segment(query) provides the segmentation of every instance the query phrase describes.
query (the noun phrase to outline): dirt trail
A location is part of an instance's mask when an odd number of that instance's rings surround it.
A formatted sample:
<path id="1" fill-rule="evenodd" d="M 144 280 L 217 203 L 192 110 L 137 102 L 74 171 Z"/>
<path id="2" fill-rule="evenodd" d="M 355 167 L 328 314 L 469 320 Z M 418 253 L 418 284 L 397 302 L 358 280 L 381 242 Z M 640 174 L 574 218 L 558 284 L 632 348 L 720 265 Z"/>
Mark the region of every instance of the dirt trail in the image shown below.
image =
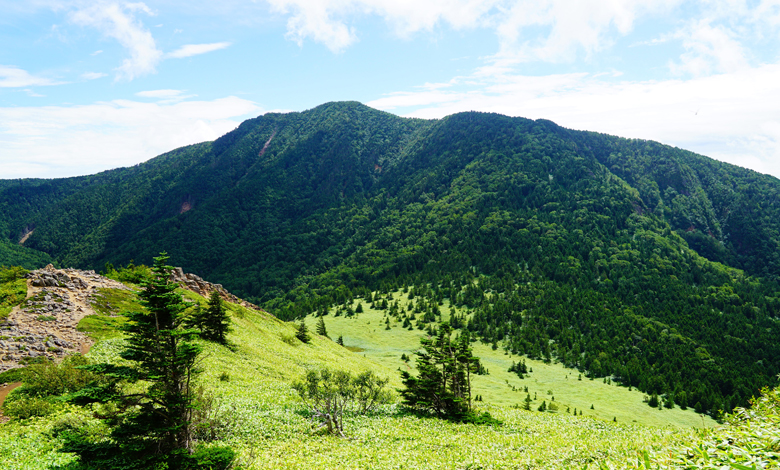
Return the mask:
<path id="1" fill-rule="evenodd" d="M 86 353 L 93 342 L 83 333 L 76 330 L 79 321 L 86 316 L 95 313 L 90 301 L 91 296 L 101 287 L 127 289 L 126 285 L 96 274 L 94 271 L 82 271 L 73 269 L 57 270 L 50 265 L 45 268 L 31 272 L 28 278 L 28 290 L 26 303 L 11 312 L 5 324 L 0 325 L 0 372 L 20 366 L 20 362 L 26 358 L 33 358 L 43 356 L 54 358 L 77 352 Z"/>

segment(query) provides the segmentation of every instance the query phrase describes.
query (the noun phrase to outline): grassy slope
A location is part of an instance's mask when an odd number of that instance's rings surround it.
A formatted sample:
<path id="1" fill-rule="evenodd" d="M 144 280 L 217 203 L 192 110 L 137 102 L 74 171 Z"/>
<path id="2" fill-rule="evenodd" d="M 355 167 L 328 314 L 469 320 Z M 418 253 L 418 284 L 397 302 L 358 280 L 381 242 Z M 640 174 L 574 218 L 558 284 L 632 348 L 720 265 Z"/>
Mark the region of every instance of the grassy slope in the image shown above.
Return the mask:
<path id="1" fill-rule="evenodd" d="M 240 451 L 241 462 L 248 468 L 499 468 L 581 468 L 588 463 L 611 462 L 624 466 L 639 455 L 638 449 L 659 449 L 669 445 L 680 445 L 694 435 L 691 431 L 643 426 L 630 423 L 619 415 L 617 424 L 585 416 L 575 418 L 570 415 L 522 411 L 489 403 L 516 403 L 521 394 L 509 391 L 503 381 L 506 357 L 483 348 L 477 350 L 493 374 L 477 382 L 477 391 L 485 396 L 484 407 L 505 424 L 496 428 L 456 424 L 401 414 L 395 406 L 389 406 L 375 415 L 348 418 L 346 425 L 349 440 L 312 434 L 301 403 L 288 384 L 309 369 L 327 366 L 357 371 L 369 368 L 391 378 L 393 387 L 399 385 L 396 371 L 399 351 L 394 351 L 388 341 L 369 343 L 371 335 L 387 339 L 387 332 L 378 330 L 379 312 L 366 313 L 357 320 L 328 318 L 330 333 L 334 338 L 342 327 L 348 345 L 365 345 L 366 352 L 353 353 L 328 339 L 314 335 L 311 344 L 302 344 L 293 338 L 295 327 L 268 315 L 230 306 L 235 329 L 229 338 L 235 350 L 209 343 L 204 344 L 203 373 L 198 380 L 218 398 L 220 414 L 231 417 L 225 434 L 227 442 Z M 57 422 L 76 419 L 71 411 L 48 419 L 1 425 L 0 430 L 0 467 L 8 469 L 44 469 L 54 462 L 64 463 L 69 456 L 56 454 L 57 443 L 46 434 Z M 563 386 L 568 382 L 614 394 L 621 390 L 598 383 L 563 379 L 565 369 L 533 363 L 534 373 L 526 382 L 532 390 L 548 388 L 546 381 L 550 381 L 559 403 L 579 403 L 572 387 Z M 98 343 L 88 354 L 97 361 L 115 358 L 121 346 L 121 338 L 110 338 Z M 395 328 L 389 332 L 408 342 L 410 352 L 416 342 L 416 334 Z M 606 413 L 609 408 L 607 400 L 595 400 L 596 412 Z M 205 303 L 205 299 L 187 293 L 188 297 Z M 675 412 L 662 411 L 661 416 L 675 416 Z M 552 384 L 555 374 L 561 379 Z M 219 380 L 224 373 L 228 380 Z"/>
<path id="2" fill-rule="evenodd" d="M 474 394 L 481 394 L 485 402 L 504 406 L 521 405 L 526 396 L 523 387 L 528 387 L 531 397 L 536 393 L 537 400 L 532 403 L 532 409 L 537 409 L 543 399 L 549 404 L 552 395 L 560 408 L 559 414 L 565 414 L 566 408 L 582 410 L 584 415 L 610 420 L 617 418 L 618 422 L 632 422 L 653 426 L 701 427 L 716 425 L 715 420 L 697 414 L 691 409 L 684 411 L 678 408 L 660 410 L 651 408 L 643 401 L 644 393 L 613 385 L 608 385 L 599 380 L 578 379 L 578 372 L 555 363 L 549 364 L 524 358 L 527 364 L 534 372 L 521 381 L 516 374 L 508 372 L 512 362 L 519 362 L 521 357 L 508 355 L 500 348 L 494 352 L 488 345 L 479 342 L 474 345 L 475 355 L 479 357 L 490 372 L 488 376 L 476 376 L 474 383 Z M 361 349 L 360 353 L 392 370 L 409 367 L 399 357 L 405 352 L 410 358 L 419 345 L 419 338 L 424 334 L 419 330 L 409 330 L 401 328 L 400 322 L 391 321 L 391 330 L 386 330 L 383 320 L 383 311 L 372 309 L 363 301 L 364 313 L 352 318 L 330 314 L 325 320 L 329 335 L 334 338 L 343 335 L 345 345 Z M 408 303 L 407 297 L 399 292 L 392 295 L 405 308 Z M 449 314 L 449 302 L 445 301 L 441 314 L 446 321 Z M 312 317 L 307 317 L 307 325 L 313 330 L 317 321 Z"/>

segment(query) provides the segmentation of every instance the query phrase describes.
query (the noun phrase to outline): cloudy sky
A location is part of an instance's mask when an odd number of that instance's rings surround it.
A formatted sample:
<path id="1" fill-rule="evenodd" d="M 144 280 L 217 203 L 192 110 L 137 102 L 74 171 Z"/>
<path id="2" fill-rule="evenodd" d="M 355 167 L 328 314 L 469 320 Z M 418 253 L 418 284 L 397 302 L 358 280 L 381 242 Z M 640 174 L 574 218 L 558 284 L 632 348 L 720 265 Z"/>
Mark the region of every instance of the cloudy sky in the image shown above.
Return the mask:
<path id="1" fill-rule="evenodd" d="M 138 2 L 89 0 L 0 0 L 0 178 L 75 176 L 135 164 L 177 147 L 215 138 L 234 128 L 242 120 L 270 111 L 302 111 L 328 101 L 353 99 L 402 116 L 436 118 L 460 111 L 479 110 L 524 117 L 550 119 L 566 127 L 655 140 L 780 177 L 780 0 L 721 1 L 625 0 L 153 0 Z"/>

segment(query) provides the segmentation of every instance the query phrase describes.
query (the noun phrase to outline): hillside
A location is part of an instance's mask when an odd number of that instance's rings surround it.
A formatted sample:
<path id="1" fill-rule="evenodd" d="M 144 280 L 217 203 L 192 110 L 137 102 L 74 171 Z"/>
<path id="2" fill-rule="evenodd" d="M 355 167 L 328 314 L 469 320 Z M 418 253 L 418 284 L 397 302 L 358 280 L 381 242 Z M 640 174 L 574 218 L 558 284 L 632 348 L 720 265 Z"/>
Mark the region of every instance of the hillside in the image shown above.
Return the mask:
<path id="1" fill-rule="evenodd" d="M 493 370 L 475 386 L 486 399 L 476 405 L 504 421 L 500 426 L 480 426 L 447 422 L 408 414 L 392 403 L 369 415 L 348 415 L 346 425 L 348 440 L 313 432 L 306 410 L 290 385 L 308 371 L 326 367 L 352 371 L 372 370 L 398 387 L 398 351 L 412 351 L 419 334 L 393 325 L 390 330 L 370 331 L 386 313 L 379 309 L 348 317 L 332 314 L 325 317 L 332 335 L 344 332 L 347 348 L 315 334 L 306 345 L 294 338 L 295 326 L 264 313 L 227 303 L 234 329 L 229 336 L 230 347 L 201 341 L 204 351 L 198 382 L 214 399 L 207 426 L 198 433 L 198 441 L 220 445 L 228 444 L 238 451 L 237 464 L 248 469 L 272 469 L 335 468 L 378 469 L 483 468 L 488 469 L 541 468 L 710 468 L 724 466 L 734 468 L 771 468 L 776 460 L 778 393 L 773 390 L 758 400 L 754 409 L 738 411 L 725 427 L 715 430 L 646 426 L 641 410 L 631 409 L 631 400 L 640 401 L 637 392 L 619 391 L 611 385 L 572 379 L 567 387 L 560 378 L 553 397 L 543 392 L 551 376 L 567 373 L 565 369 L 530 360 L 533 370 L 525 380 L 531 394 L 560 405 L 558 411 L 526 411 L 492 399 L 519 394 L 505 391 L 502 371 Z M 10 470 L 74 469 L 71 455 L 58 452 L 64 432 L 80 428 L 98 437 L 104 431 L 95 416 L 100 409 L 67 405 L 53 396 L 45 415 L 0 424 L 0 465 Z M 93 361 L 122 363 L 117 353 L 123 346 L 123 338 L 105 332 L 87 356 Z M 696 414 L 675 409 L 650 411 L 668 422 L 701 419 Z M 584 408 L 585 416 L 575 416 L 568 409 L 577 389 L 584 393 L 579 397 L 594 402 L 596 409 Z M 490 367 L 511 360 L 499 351 L 481 348 Z M 641 423 L 610 419 L 608 415 L 622 407 Z M 105 302 L 95 298 L 94 308 L 113 316 L 134 300 L 126 297 L 124 306 L 104 311 Z M 103 288 L 102 294 L 106 299 L 132 291 Z M 382 335 L 393 335 L 392 346 L 399 349 L 388 355 Z M 180 291 L 191 302 L 206 303 L 206 299 L 192 292 Z"/>
<path id="2" fill-rule="evenodd" d="M 303 113 L 269 114 L 248 121 L 216 141 L 180 148 L 135 167 L 61 180 L 0 181 L 0 226 L 6 247 L 24 238 L 24 256 L 50 257 L 62 265 L 101 269 L 107 263 L 147 262 L 164 249 L 185 269 L 225 285 L 231 291 L 285 319 L 303 316 L 378 292 L 383 295 L 404 287 L 419 289 L 418 315 L 436 318 L 433 307 L 446 299 L 458 308 L 462 324 L 488 343 L 515 355 L 564 364 L 591 378 L 606 378 L 711 414 L 743 404 L 780 371 L 780 323 L 778 180 L 657 143 L 568 130 L 551 123 L 482 113 L 462 113 L 439 120 L 404 119 L 354 103 L 329 103 Z"/>
<path id="3" fill-rule="evenodd" d="M 239 451 L 239 463 L 247 468 L 394 468 L 445 468 L 470 464 L 487 468 L 543 468 L 611 463 L 623 465 L 636 458 L 641 450 L 670 445 L 681 445 L 695 434 L 692 430 L 667 427 L 653 427 L 627 422 L 595 419 L 591 410 L 585 408 L 585 416 L 576 417 L 562 405 L 558 412 L 527 411 L 491 403 L 488 398 L 477 406 L 499 417 L 505 423 L 498 427 L 466 425 L 419 417 L 403 412 L 396 404 L 383 406 L 377 413 L 347 417 L 348 440 L 313 432 L 305 408 L 290 385 L 308 371 L 326 367 L 357 372 L 369 370 L 391 379 L 392 389 L 400 386 L 397 371 L 354 352 L 324 337 L 313 335 L 311 344 L 304 344 L 294 338 L 295 326 L 263 313 L 228 303 L 234 330 L 229 337 L 231 348 L 203 341 L 204 353 L 198 383 L 214 396 L 218 407 L 209 415 L 214 424 L 198 436 L 206 442 L 214 439 Z M 56 452 L 61 443 L 60 432 L 70 429 L 92 429 L 99 434 L 101 428 L 93 415 L 95 410 L 68 405 L 54 399 L 45 416 L 13 421 L 0 425 L 0 464 L 9 469 L 32 469 L 67 468 L 73 456 Z M 122 362 L 117 355 L 123 344 L 122 337 L 109 335 L 96 344 L 87 355 L 94 361 Z M 686 415 L 693 420 L 700 419 L 691 411 L 657 410 L 669 422 Z M 624 398 L 614 397 L 595 402 L 603 413 L 611 406 L 628 404 Z M 205 304 L 206 299 L 191 292 L 181 291 L 188 300 Z M 503 389 L 504 384 L 493 385 L 482 383 L 482 393 Z M 410 335 L 403 347 L 413 350 L 417 335 Z M 586 381 L 577 383 L 584 389 L 596 385 Z M 103 295 L 112 296 L 110 288 Z M 488 445 L 493 452 L 484 452 Z"/>

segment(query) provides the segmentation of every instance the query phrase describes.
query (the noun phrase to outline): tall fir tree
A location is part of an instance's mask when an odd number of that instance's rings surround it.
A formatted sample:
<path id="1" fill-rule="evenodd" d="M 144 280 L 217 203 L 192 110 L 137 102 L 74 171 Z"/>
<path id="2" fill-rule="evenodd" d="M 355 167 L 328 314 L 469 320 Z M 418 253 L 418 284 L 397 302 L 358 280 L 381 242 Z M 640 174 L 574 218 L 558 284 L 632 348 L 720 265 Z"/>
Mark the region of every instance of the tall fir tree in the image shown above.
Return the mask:
<path id="1" fill-rule="evenodd" d="M 116 424 L 112 429 L 109 440 L 95 442 L 73 433 L 65 435 L 63 451 L 76 453 L 88 468 L 113 469 L 133 469 L 166 468 L 170 470 L 198 468 L 191 455 L 193 448 L 193 412 L 197 405 L 192 383 L 196 361 L 201 350 L 193 341 L 196 331 L 183 328 L 185 304 L 176 290 L 179 285 L 169 280 L 173 267 L 166 265 L 169 257 L 164 252 L 155 260 L 152 278 L 145 282 L 139 295 L 145 308 L 141 311 L 129 313 L 125 329 L 128 347 L 120 353 L 121 357 L 132 362 L 132 366 L 117 366 L 109 364 L 91 366 L 92 371 L 101 372 L 112 379 L 110 385 L 83 389 L 73 400 L 82 402 L 113 401 L 122 412 L 107 421 Z M 119 381 L 136 382 L 140 380 L 148 382 L 149 386 L 142 392 L 127 394 L 120 393 Z"/>

